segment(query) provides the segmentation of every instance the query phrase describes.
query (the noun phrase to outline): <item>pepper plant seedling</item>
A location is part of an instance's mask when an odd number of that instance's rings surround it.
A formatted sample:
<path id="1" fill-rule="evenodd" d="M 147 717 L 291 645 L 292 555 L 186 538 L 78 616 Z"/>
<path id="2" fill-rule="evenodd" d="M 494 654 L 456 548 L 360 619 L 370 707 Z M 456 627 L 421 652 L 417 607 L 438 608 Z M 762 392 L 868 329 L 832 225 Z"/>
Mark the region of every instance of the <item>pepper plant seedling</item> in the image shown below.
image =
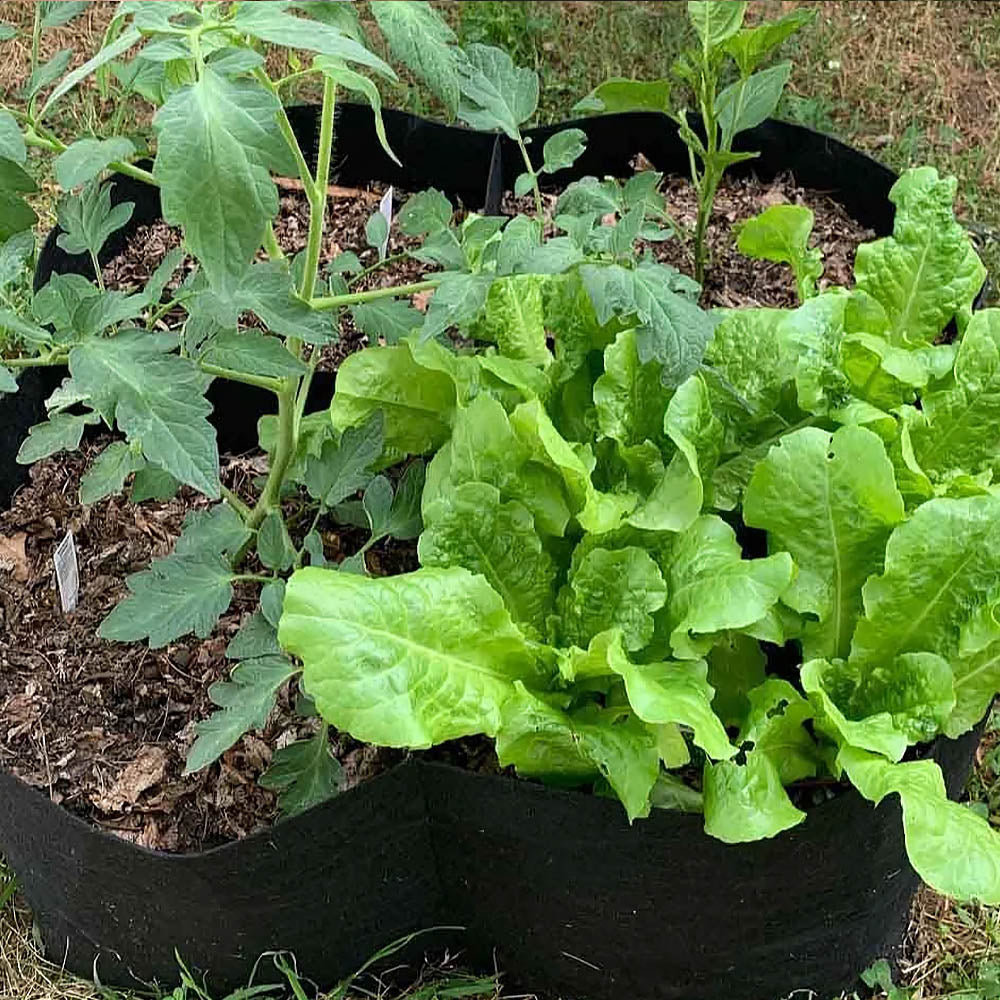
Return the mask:
<path id="1" fill-rule="evenodd" d="M 696 282 L 703 283 L 710 256 L 706 236 L 717 189 L 728 166 L 756 158 L 757 153 L 732 150 L 736 136 L 755 127 L 775 112 L 791 71 L 791 63 L 786 61 L 765 69 L 759 68 L 782 43 L 815 18 L 812 11 L 795 11 L 776 21 L 743 28 L 748 3 L 735 0 L 690 0 L 686 6 L 699 43 L 676 60 L 671 75 L 687 87 L 694 99 L 694 112 L 700 119 L 700 132 L 693 126 L 689 108 L 671 109 L 671 80 L 639 81 L 616 78 L 605 82 L 578 104 L 576 110 L 606 112 L 653 110 L 667 113 L 677 123 L 680 135 L 689 150 L 691 179 L 697 195 L 698 211 L 694 237 L 694 266 Z M 720 90 L 726 68 L 735 66 L 738 78 Z"/>

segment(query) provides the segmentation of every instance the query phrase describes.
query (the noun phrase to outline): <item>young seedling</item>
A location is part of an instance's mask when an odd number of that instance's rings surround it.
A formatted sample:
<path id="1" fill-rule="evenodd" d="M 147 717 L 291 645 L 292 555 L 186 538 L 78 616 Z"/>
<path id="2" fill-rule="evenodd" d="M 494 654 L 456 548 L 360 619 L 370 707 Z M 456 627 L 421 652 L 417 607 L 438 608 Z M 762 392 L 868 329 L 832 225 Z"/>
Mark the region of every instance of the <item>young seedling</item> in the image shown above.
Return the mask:
<path id="1" fill-rule="evenodd" d="M 689 151 L 692 183 L 697 194 L 698 210 L 694 238 L 694 278 L 702 285 L 710 257 L 706 238 L 717 189 L 728 167 L 754 158 L 759 154 L 732 149 L 738 134 L 754 128 L 775 112 L 790 74 L 791 62 L 783 62 L 766 69 L 758 69 L 783 42 L 814 18 L 812 11 L 796 11 L 778 20 L 750 28 L 742 27 L 748 4 L 734 0 L 691 0 L 686 7 L 699 42 L 675 62 L 671 73 L 693 95 L 695 116 L 700 120 L 700 130 L 694 124 L 689 109 L 671 110 L 669 79 L 648 82 L 617 79 L 607 81 L 576 106 L 578 110 L 612 112 L 656 109 L 672 116 Z M 727 69 L 734 64 L 739 78 L 720 90 Z"/>

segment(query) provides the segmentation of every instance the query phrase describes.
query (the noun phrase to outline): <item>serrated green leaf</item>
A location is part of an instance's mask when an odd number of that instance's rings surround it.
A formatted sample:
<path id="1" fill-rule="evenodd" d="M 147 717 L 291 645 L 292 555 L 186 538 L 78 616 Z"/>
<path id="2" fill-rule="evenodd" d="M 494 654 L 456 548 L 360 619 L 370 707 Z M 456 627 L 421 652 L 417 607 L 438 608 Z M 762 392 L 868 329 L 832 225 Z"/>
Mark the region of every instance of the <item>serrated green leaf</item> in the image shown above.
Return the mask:
<path id="1" fill-rule="evenodd" d="M 25 465 L 30 465 L 63 451 L 73 451 L 78 450 L 85 426 L 98 424 L 99 419 L 95 414 L 89 413 L 82 415 L 60 413 L 52 416 L 48 421 L 30 428 L 29 435 L 21 445 L 17 457 L 17 463 Z"/>
<path id="2" fill-rule="evenodd" d="M 549 138 L 543 146 L 543 169 L 548 173 L 555 173 L 560 170 L 571 167 L 584 152 L 586 148 L 587 138 L 586 133 L 579 129 L 563 129 Z"/>
<path id="3" fill-rule="evenodd" d="M 386 477 L 378 476 L 369 485 L 364 494 L 363 505 L 373 539 L 392 537 L 401 540 L 415 539 L 420 533 L 422 528 L 420 500 L 424 483 L 425 469 L 423 463 L 418 461 L 408 466 L 395 491 Z"/>
<path id="4" fill-rule="evenodd" d="M 843 427 L 833 434 L 814 428 L 805 428 L 785 437 L 756 468 L 744 498 L 744 520 L 750 526 L 768 530 L 770 551 L 789 551 L 799 568 L 797 578 L 781 599 L 798 612 L 816 616 L 818 620 L 807 625 L 803 644 L 805 659 L 846 657 L 862 607 L 861 589 L 871 575 L 881 572 L 888 535 L 904 518 L 903 498 L 896 487 L 893 468 L 882 442 L 875 434 L 861 427 Z"/>
<path id="5" fill-rule="evenodd" d="M 296 572 L 289 583 L 278 637 L 284 649 L 303 660 L 305 689 L 314 699 L 322 717 L 338 729 L 364 741 L 386 746 L 424 747 L 478 733 L 497 734 L 502 704 L 513 694 L 513 681 L 535 677 L 537 668 L 533 649 L 513 624 L 503 602 L 482 578 L 462 569 L 430 569 L 391 578 L 371 578 L 311 568 Z"/>
<path id="6" fill-rule="evenodd" d="M 862 796 L 877 803 L 892 793 L 900 795 L 907 851 L 911 864 L 924 881 L 938 891 L 959 900 L 976 900 L 992 905 L 1000 902 L 1000 841 L 987 822 L 968 807 L 948 800 L 940 767 L 932 761 L 916 761 L 893 765 L 878 757 L 851 748 L 843 748 L 837 758 Z"/>
<path id="7" fill-rule="evenodd" d="M 490 586 L 501 596 L 513 620 L 528 634 L 540 638 L 545 635 L 547 618 L 553 612 L 556 569 L 553 560 L 543 547 L 530 511 L 517 501 L 502 502 L 499 490 L 485 483 L 469 482 L 459 486 L 424 506 L 424 530 L 420 537 L 418 553 L 422 567 L 459 566 L 485 577 Z"/>
<path id="8" fill-rule="evenodd" d="M 230 293 L 239 282 L 263 239 L 265 228 L 278 212 L 278 197 L 268 167 L 294 173 L 294 165 L 277 125 L 278 99 L 253 80 L 227 80 L 208 68 L 196 84 L 177 90 L 157 114 L 153 122 L 159 141 L 154 173 L 160 185 L 165 220 L 183 227 L 187 246 L 198 257 L 214 290 Z M 241 12 L 262 6 L 258 4 L 242 7 Z"/>
<path id="9" fill-rule="evenodd" d="M 150 648 L 161 648 L 192 631 L 200 638 L 206 638 L 229 607 L 233 597 L 232 581 L 234 575 L 228 563 L 218 555 L 210 553 L 182 555 L 174 555 L 154 561 L 149 569 L 128 578 L 129 596 L 116 607 L 100 626 L 99 635 L 108 640 L 131 643 L 149 639 Z"/>
<path id="10" fill-rule="evenodd" d="M 172 353 L 176 346 L 176 338 L 129 330 L 110 340 L 91 340 L 72 349 L 68 363 L 73 378 L 100 413 L 117 424 L 131 442 L 139 443 L 147 460 L 211 498 L 220 497 L 218 446 L 214 429 L 207 419 L 212 407 L 204 397 L 205 380 L 195 364 Z"/>
<path id="11" fill-rule="evenodd" d="M 71 49 L 64 49 L 59 51 L 46 62 L 37 68 L 30 76 L 22 94 L 24 100 L 29 101 L 56 82 L 66 71 L 73 53 Z"/>
<path id="12" fill-rule="evenodd" d="M 0 330 L 19 339 L 32 346 L 42 346 L 51 344 L 52 340 L 51 334 L 45 329 L 27 320 L 23 319 L 11 310 L 0 309 Z"/>
<path id="13" fill-rule="evenodd" d="M 145 460 L 127 445 L 121 442 L 113 442 L 104 450 L 81 480 L 80 491 L 80 502 L 85 506 L 92 505 L 112 495 L 122 492 L 127 478 L 145 465 Z"/>
<path id="14" fill-rule="evenodd" d="M 893 235 L 858 248 L 855 271 L 858 288 L 869 294 L 883 306 L 889 319 L 889 339 L 897 346 L 910 346 L 934 342 L 954 316 L 970 308 L 985 279 L 985 270 L 976 253 L 966 230 L 955 221 L 952 207 L 958 181 L 953 177 L 941 178 L 932 166 L 906 171 L 891 189 L 890 198 L 896 207 L 896 220 Z"/>
<path id="15" fill-rule="evenodd" d="M 397 220 L 400 229 L 405 235 L 417 237 L 433 235 L 449 229 L 454 212 L 451 202 L 440 192 L 433 188 L 414 194 L 400 210 Z"/>
<path id="16" fill-rule="evenodd" d="M 371 11 L 394 56 L 415 73 L 445 105 L 452 115 L 457 112 L 460 97 L 458 72 L 462 54 L 455 44 L 456 38 L 450 27 L 429 3 L 392 0 L 376 0 L 371 5 Z"/>
<path id="17" fill-rule="evenodd" d="M 310 456 L 307 460 L 304 482 L 311 496 L 327 507 L 332 508 L 368 485 L 382 454 L 384 443 L 384 418 L 380 412 L 375 412 L 363 426 L 346 428 L 338 442 L 330 440 L 324 442 L 319 456 Z"/>
<path id="18" fill-rule="evenodd" d="M 59 226 L 64 231 L 57 239 L 58 246 L 70 254 L 90 253 L 95 256 L 99 254 L 110 235 L 127 224 L 131 218 L 135 207 L 133 202 L 125 202 L 111 207 L 111 185 L 100 185 L 92 181 L 77 195 L 63 198 L 58 205 Z"/>
<path id="19" fill-rule="evenodd" d="M 671 81 L 667 78 L 647 81 L 616 77 L 609 79 L 597 87 L 573 107 L 573 111 L 579 113 L 590 112 L 610 114 L 638 111 L 668 112 L 670 108 Z"/>
<path id="20" fill-rule="evenodd" d="M 193 512 L 186 517 L 182 534 L 175 547 L 175 554 L 182 556 L 197 556 L 206 552 L 233 557 L 251 536 L 241 518 L 226 502 L 204 511 Z"/>
<path id="21" fill-rule="evenodd" d="M 150 500 L 164 501 L 172 499 L 179 489 L 181 484 L 166 471 L 152 466 L 148 465 L 136 472 L 130 496 L 131 502 L 137 504 Z"/>
<path id="22" fill-rule="evenodd" d="M 338 794 L 345 780 L 341 765 L 332 754 L 327 727 L 323 726 L 312 739 L 298 741 L 275 752 L 270 768 L 260 777 L 259 784 L 264 788 L 280 792 L 279 805 L 283 819 L 292 818 L 328 801 Z"/>
<path id="23" fill-rule="evenodd" d="M 467 61 L 459 66 L 459 85 L 463 100 L 458 109 L 458 117 L 473 128 L 485 131 L 501 130 L 516 142 L 520 135 L 520 126 L 536 113 L 539 97 L 539 81 L 537 73 L 530 69 L 517 67 L 507 53 L 495 47 L 474 43 L 466 48 Z"/>
<path id="24" fill-rule="evenodd" d="M 640 324 L 637 341 L 642 364 L 656 359 L 663 366 L 662 381 L 669 388 L 676 388 L 692 375 L 701 363 L 706 346 L 712 335 L 714 323 L 709 316 L 687 298 L 675 291 L 675 271 L 660 264 L 644 262 L 633 272 L 616 265 L 601 267 L 586 265 L 581 268 L 581 274 L 597 313 L 598 321 L 603 324 L 614 318 L 638 317 Z"/>
<path id="25" fill-rule="evenodd" d="M 196 724 L 197 738 L 188 754 L 185 770 L 186 775 L 196 773 L 213 763 L 249 731 L 262 728 L 274 706 L 278 692 L 298 671 L 288 660 L 280 657 L 267 657 L 242 663 L 233 672 L 231 680 L 214 684 L 209 690 L 210 699 L 220 708 L 210 718 Z"/>
<path id="26" fill-rule="evenodd" d="M 40 2 L 41 27 L 45 29 L 63 26 L 88 10 L 93 4 L 93 0 L 60 0 L 60 2 Z"/>
<path id="27" fill-rule="evenodd" d="M 441 282 L 435 291 L 419 334 L 422 340 L 429 340 L 438 337 L 449 329 L 467 324 L 477 317 L 484 309 L 493 281 L 492 276 L 462 273 L 449 273 L 442 276 Z"/>
<path id="28" fill-rule="evenodd" d="M 223 330 L 206 342 L 201 355 L 202 362 L 218 367 L 252 375 L 279 377 L 298 377 L 309 369 L 288 351 L 283 342 L 276 337 L 264 335 L 254 330 Z"/>
<path id="29" fill-rule="evenodd" d="M 265 618 L 274 628 L 278 628 L 283 609 L 286 591 L 286 583 L 280 579 L 266 585 L 262 590 L 260 600 L 261 610 Z"/>
<path id="30" fill-rule="evenodd" d="M 370 216 L 365 227 L 365 235 L 368 246 L 380 250 L 388 237 L 389 233 L 389 224 L 386 218 L 379 209 Z"/>
<path id="31" fill-rule="evenodd" d="M 515 197 L 520 198 L 526 197 L 533 191 L 536 180 L 534 174 L 529 172 L 523 172 L 515 178 L 514 193 Z"/>
<path id="32" fill-rule="evenodd" d="M 17 29 L 12 25 L 5 23 L 0 23 L 0 42 L 5 42 L 17 37 Z"/>
<path id="33" fill-rule="evenodd" d="M 356 326 L 373 342 L 380 339 L 387 345 L 394 345 L 411 334 L 423 324 L 423 316 L 409 301 L 398 299 L 384 299 L 356 306 L 350 311 Z"/>
<path id="34" fill-rule="evenodd" d="M 265 518 L 258 532 L 257 543 L 257 554 L 265 567 L 276 572 L 283 572 L 291 568 L 295 560 L 296 552 L 280 511 L 272 511 Z"/>
<path id="35" fill-rule="evenodd" d="M 57 102 L 80 83 L 99 69 L 121 56 L 141 40 L 141 35 L 135 27 L 129 27 L 115 40 L 103 48 L 94 56 L 68 74 L 49 96 L 38 115 L 39 120 L 43 119 Z M 29 92 L 34 86 L 38 86 L 29 97 L 49 84 L 39 86 L 35 83 L 29 83 Z M 62 74 L 68 64 L 68 59 L 54 76 Z M 58 54 L 53 61 L 59 59 Z M 36 81 L 33 74 L 32 81 Z"/>
<path id="36" fill-rule="evenodd" d="M 53 165 L 58 183 L 67 190 L 86 184 L 95 179 L 114 161 L 128 161 L 135 153 L 135 145 L 127 138 L 112 138 L 107 140 L 91 139 L 80 139 L 73 143 L 56 158 Z"/>
<path id="37" fill-rule="evenodd" d="M 243 624 L 226 649 L 226 658 L 234 660 L 250 660 L 262 657 L 280 656 L 281 652 L 275 627 L 270 624 L 261 612 L 257 610 Z"/>

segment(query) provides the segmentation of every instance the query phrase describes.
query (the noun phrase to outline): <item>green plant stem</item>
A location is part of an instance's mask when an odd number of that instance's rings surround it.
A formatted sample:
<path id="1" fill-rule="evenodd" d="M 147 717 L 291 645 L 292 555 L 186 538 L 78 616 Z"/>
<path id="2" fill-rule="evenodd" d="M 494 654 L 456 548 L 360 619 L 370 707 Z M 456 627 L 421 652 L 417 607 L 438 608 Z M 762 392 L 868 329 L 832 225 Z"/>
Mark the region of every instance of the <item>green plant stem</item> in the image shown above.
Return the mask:
<path id="1" fill-rule="evenodd" d="M 52 356 L 41 358 L 24 358 L 4 359 L 0 358 L 0 363 L 5 367 L 12 369 L 21 369 L 45 367 L 65 366 L 68 362 L 68 355 L 52 355 Z"/>
<path id="2" fill-rule="evenodd" d="M 352 287 L 365 278 L 385 267 L 405 259 L 409 258 L 409 253 L 403 251 L 402 253 L 394 254 L 380 260 L 356 275 L 348 281 L 348 287 Z"/>
<path id="3" fill-rule="evenodd" d="M 286 257 L 278 242 L 274 229 L 273 224 L 267 227 L 265 234 L 264 245 L 269 257 L 273 260 L 281 260 Z"/>
<path id="4" fill-rule="evenodd" d="M 540 189 L 538 181 L 538 175 L 533 166 L 525 142 L 519 134 L 518 139 L 518 145 L 522 155 L 527 170 L 531 176 L 533 185 L 533 190 L 537 214 L 540 222 L 544 213 Z"/>
<path id="5" fill-rule="evenodd" d="M 309 370 L 303 378 L 298 389 L 295 406 L 294 427 L 294 435 L 297 442 L 306 405 L 320 355 L 319 349 L 314 349 L 310 363 Z"/>
<path id="6" fill-rule="evenodd" d="M 159 182 L 152 173 L 124 161 L 113 161 L 108 168 L 112 171 L 146 183 L 152 186 L 159 187 Z M 44 137 L 38 134 L 33 127 L 24 136 L 25 143 L 29 146 L 44 149 L 51 152 L 60 153 L 64 152 L 68 147 L 57 139 Z"/>
<path id="7" fill-rule="evenodd" d="M 98 287 L 102 293 L 105 291 L 105 286 L 102 271 L 98 257 L 96 253 L 90 250 L 90 257 L 95 273 L 96 280 Z"/>
<path id="8" fill-rule="evenodd" d="M 383 288 L 337 296 L 315 298 L 311 300 L 310 305 L 315 310 L 330 310 L 369 302 L 387 298 L 408 296 L 437 288 L 441 283 L 440 279 L 428 279 L 423 281 L 405 285 Z"/>
<path id="9" fill-rule="evenodd" d="M 246 525 L 252 530 L 257 530 L 269 512 L 277 506 L 280 500 L 281 488 L 296 448 L 295 417 L 298 381 L 294 379 L 285 379 L 283 389 L 278 395 L 279 406 L 278 419 L 278 438 L 265 486 L 257 503 L 251 512 Z"/>
<path id="10" fill-rule="evenodd" d="M 307 192 L 309 188 L 313 183 L 312 174 L 303 154 L 290 121 L 282 105 L 278 113 L 278 122 L 279 128 L 296 162 L 300 178 Z M 273 95 L 280 98 L 279 89 L 262 68 L 256 68 L 254 72 L 254 78 L 266 88 Z"/>
<path id="11" fill-rule="evenodd" d="M 319 144 L 319 153 L 316 176 L 307 194 L 310 206 L 310 219 L 305 268 L 299 296 L 307 301 L 313 298 L 317 283 L 327 207 L 327 193 L 331 165 L 336 97 L 336 83 L 327 76 L 324 80 L 324 87 Z"/>
<path id="12" fill-rule="evenodd" d="M 222 496 L 226 501 L 239 515 L 244 521 L 248 520 L 252 512 L 250 507 L 246 504 L 234 493 L 228 488 L 222 485 Z"/>
<path id="13" fill-rule="evenodd" d="M 259 376 L 219 367 L 203 362 L 198 362 L 201 370 L 213 376 L 268 390 L 279 395 L 285 390 L 285 380 L 279 378 L 264 376 Z"/>
<path id="14" fill-rule="evenodd" d="M 275 582 L 274 578 L 267 577 L 253 574 L 242 574 L 233 577 L 233 582 L 242 582 L 268 584 Z"/>
<path id="15" fill-rule="evenodd" d="M 39 66 L 40 56 L 40 47 L 42 26 L 41 23 L 41 14 L 42 6 L 37 0 L 34 6 L 34 12 L 31 53 L 30 71 L 30 75 L 34 75 Z"/>

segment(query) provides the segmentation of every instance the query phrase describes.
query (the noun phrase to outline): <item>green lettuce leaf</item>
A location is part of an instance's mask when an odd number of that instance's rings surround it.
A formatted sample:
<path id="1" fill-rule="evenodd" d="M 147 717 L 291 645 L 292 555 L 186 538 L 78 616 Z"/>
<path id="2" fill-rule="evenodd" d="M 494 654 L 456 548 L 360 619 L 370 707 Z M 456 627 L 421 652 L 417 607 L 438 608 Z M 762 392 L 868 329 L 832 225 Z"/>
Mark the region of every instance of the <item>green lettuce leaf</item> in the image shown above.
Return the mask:
<path id="1" fill-rule="evenodd" d="M 1000 471 L 1000 450 L 996 447 L 1000 432 L 1000 310 L 989 309 L 974 314 L 959 347 L 953 378 L 936 391 L 925 394 L 921 400 L 923 419 L 912 428 L 911 437 L 914 456 L 919 465 L 932 479 L 962 473 L 973 476 L 987 471 L 995 475 Z"/>
<path id="2" fill-rule="evenodd" d="M 295 573 L 288 584 L 279 631 L 281 646 L 303 662 L 305 687 L 326 722 L 362 741 L 384 746 L 420 748 L 474 734 L 497 735 L 502 705 L 514 693 L 514 681 L 539 677 L 536 651 L 512 622 L 502 600 L 483 578 L 460 568 L 431 569 L 389 578 L 371 578 L 309 567 Z"/>
<path id="3" fill-rule="evenodd" d="M 625 807 L 630 820 L 648 815 L 650 793 L 659 773 L 659 757 L 655 740 L 650 730 L 632 717 L 621 718 L 617 710 L 584 709 L 570 714 L 552 706 L 526 689 L 519 681 L 516 695 L 503 706 L 501 726 L 497 738 L 497 753 L 502 766 L 514 766 L 522 776 L 540 778 L 549 783 L 571 786 L 591 783 L 603 777 L 612 787 Z"/>
<path id="4" fill-rule="evenodd" d="M 646 501 L 629 519 L 629 523 L 638 528 L 655 531 L 685 531 L 692 525 L 702 510 L 705 500 L 705 482 L 710 480 L 722 449 L 724 431 L 722 423 L 714 416 L 706 382 L 699 376 L 693 376 L 678 388 L 668 406 L 664 421 L 664 430 L 677 449 L 660 482 Z"/>
<path id="5" fill-rule="evenodd" d="M 683 534 L 676 539 L 664 563 L 669 595 L 668 614 L 670 641 L 675 655 L 684 659 L 700 659 L 714 644 L 713 634 L 730 629 L 743 629 L 762 621 L 794 579 L 794 565 L 788 553 L 779 553 L 764 559 L 744 560 L 733 529 L 717 516 L 702 516 Z"/>
<path id="6" fill-rule="evenodd" d="M 547 620 L 554 607 L 556 568 L 550 555 L 544 550 L 530 511 L 517 501 L 502 502 L 500 492 L 487 483 L 467 482 L 423 507 L 424 531 L 419 540 L 419 557 L 422 566 L 445 568 L 456 565 L 483 576 L 503 600 L 514 621 L 529 635 L 540 638 L 546 634 Z"/>
<path id="7" fill-rule="evenodd" d="M 783 786 L 816 775 L 821 760 L 817 744 L 802 724 L 814 717 L 813 707 L 789 682 L 772 676 L 746 694 L 749 707 L 736 741 L 739 745 L 752 744 L 754 752 L 767 756 L 776 769 Z"/>
<path id="8" fill-rule="evenodd" d="M 953 318 L 969 310 L 985 279 L 986 273 L 966 231 L 954 218 L 953 205 L 957 184 L 955 177 L 940 178 L 934 167 L 922 167 L 906 171 L 891 189 L 890 198 L 896 207 L 894 235 L 858 248 L 855 271 L 858 288 L 874 297 L 885 309 L 890 322 L 889 338 L 895 345 L 908 346 L 932 343 Z"/>
<path id="9" fill-rule="evenodd" d="M 929 760 L 894 764 L 872 755 L 849 747 L 841 750 L 838 760 L 859 792 L 876 804 L 894 792 L 900 796 L 907 851 L 911 864 L 924 881 L 937 891 L 961 901 L 978 900 L 988 905 L 1000 904 L 1000 837 L 982 817 L 966 806 L 948 800 L 943 777 L 937 764 Z"/>
<path id="10" fill-rule="evenodd" d="M 856 624 L 862 612 L 862 587 L 868 578 L 882 569 L 886 543 L 893 528 L 904 519 L 903 500 L 895 485 L 893 468 L 880 438 L 861 427 L 844 427 L 832 434 L 815 428 L 804 428 L 784 438 L 756 468 L 745 495 L 743 514 L 746 525 L 768 530 L 770 550 L 789 552 L 798 567 L 798 576 L 782 599 L 797 611 L 817 616 L 818 621 L 807 624 L 804 639 L 804 658 L 847 657 Z"/>
<path id="11" fill-rule="evenodd" d="M 599 548 L 591 549 L 576 564 L 565 587 L 560 591 L 558 603 L 562 644 L 584 647 L 598 634 L 614 628 L 621 630 L 625 648 L 632 651 L 642 649 L 652 638 L 655 625 L 653 615 L 666 603 L 667 589 L 657 564 L 644 549 L 629 547 L 615 551 Z"/>
<path id="12" fill-rule="evenodd" d="M 801 823 L 807 814 L 794 807 L 782 785 L 778 769 L 767 754 L 756 750 L 749 752 L 743 765 L 727 761 L 706 764 L 703 777 L 705 832 L 723 842 L 731 844 L 744 843 L 772 837 Z"/>

